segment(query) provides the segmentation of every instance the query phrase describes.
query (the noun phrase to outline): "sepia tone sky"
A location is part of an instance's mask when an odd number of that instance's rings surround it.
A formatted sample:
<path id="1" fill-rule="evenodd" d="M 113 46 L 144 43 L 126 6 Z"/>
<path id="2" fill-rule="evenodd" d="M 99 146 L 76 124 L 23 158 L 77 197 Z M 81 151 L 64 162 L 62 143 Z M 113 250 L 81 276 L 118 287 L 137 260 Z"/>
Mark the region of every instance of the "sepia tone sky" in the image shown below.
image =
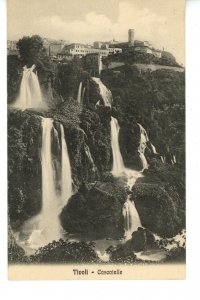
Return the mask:
<path id="1" fill-rule="evenodd" d="M 44 37 L 67 40 L 73 42 L 91 43 L 96 40 L 105 41 L 110 40 L 114 38 L 120 41 L 127 41 L 127 32 L 128 28 L 135 28 L 135 38 L 137 39 L 150 41 L 156 47 L 172 52 L 180 63 L 184 63 L 184 0 L 93 0 L 8 0 L 8 39 L 16 40 L 25 35 L 29 35 L 38 34 Z"/>

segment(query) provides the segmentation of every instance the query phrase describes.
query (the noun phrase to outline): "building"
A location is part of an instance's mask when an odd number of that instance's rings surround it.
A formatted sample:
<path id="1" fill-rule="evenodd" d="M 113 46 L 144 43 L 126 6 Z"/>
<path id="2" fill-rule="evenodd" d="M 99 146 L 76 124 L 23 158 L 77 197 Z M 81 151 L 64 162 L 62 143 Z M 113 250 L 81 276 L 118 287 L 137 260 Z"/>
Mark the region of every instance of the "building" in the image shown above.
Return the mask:
<path id="1" fill-rule="evenodd" d="M 124 42 L 112 45 L 109 45 L 110 48 L 121 48 L 122 50 L 122 52 L 134 52 L 150 54 L 154 55 L 156 57 L 161 58 L 162 54 L 162 51 L 159 50 L 154 48 L 151 43 L 150 43 L 147 41 L 143 41 L 135 40 L 134 36 L 135 32 L 134 29 L 129 29 L 128 32 L 128 42 Z"/>
<path id="2" fill-rule="evenodd" d="M 134 29 L 129 29 L 128 32 L 128 45 L 130 46 L 134 46 Z"/>
<path id="3" fill-rule="evenodd" d="M 53 57 L 57 56 L 58 53 L 63 49 L 66 44 L 69 44 L 69 42 L 64 40 L 55 40 L 47 38 L 43 38 L 43 45 L 46 50 L 47 55 Z"/>
<path id="4" fill-rule="evenodd" d="M 160 50 L 156 49 L 147 41 L 140 41 L 136 40 L 134 44 L 134 52 L 145 53 L 154 55 L 156 57 L 161 58 L 162 54 L 162 52 Z"/>
<path id="5" fill-rule="evenodd" d="M 114 48 L 111 49 L 106 46 L 108 45 L 105 45 L 100 48 L 95 48 L 90 45 L 86 45 L 79 43 L 72 43 L 74 44 L 66 45 L 57 55 L 57 56 L 59 59 L 64 58 L 70 55 L 75 56 L 82 57 L 91 54 L 98 54 L 102 57 L 105 57 L 112 53 L 122 52 L 122 49 Z"/>
<path id="6" fill-rule="evenodd" d="M 122 53 L 122 49 L 118 47 L 115 47 L 115 44 L 112 44 L 112 48 L 111 46 L 110 48 L 111 43 L 110 45 L 109 42 L 94 42 L 94 48 L 97 49 L 105 49 L 109 51 L 108 55 L 109 54 L 111 54 Z"/>
<path id="7" fill-rule="evenodd" d="M 64 47 L 64 43 L 53 43 L 55 44 L 50 44 L 49 47 L 49 56 L 57 56 L 58 53 L 61 52 L 61 51 Z"/>

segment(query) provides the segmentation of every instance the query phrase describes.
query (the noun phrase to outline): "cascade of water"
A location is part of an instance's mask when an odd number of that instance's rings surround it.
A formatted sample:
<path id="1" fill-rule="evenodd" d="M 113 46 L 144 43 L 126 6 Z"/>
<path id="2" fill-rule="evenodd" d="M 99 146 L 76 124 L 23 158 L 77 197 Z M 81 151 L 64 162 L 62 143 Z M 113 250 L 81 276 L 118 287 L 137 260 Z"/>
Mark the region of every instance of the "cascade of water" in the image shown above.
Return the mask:
<path id="1" fill-rule="evenodd" d="M 173 161 L 175 165 L 176 163 L 176 157 L 177 156 L 173 155 Z"/>
<path id="2" fill-rule="evenodd" d="M 61 123 L 60 127 L 61 131 L 61 147 L 62 151 L 61 164 L 61 169 L 62 167 L 61 174 L 61 186 L 62 190 L 61 194 L 62 206 L 61 208 L 67 204 L 69 198 L 71 197 L 72 193 L 72 179 L 70 162 L 68 152 L 67 146 L 65 138 L 63 125 Z"/>
<path id="3" fill-rule="evenodd" d="M 132 237 L 132 233 L 135 231 L 137 231 L 138 227 L 142 227 L 140 219 L 137 211 L 135 207 L 134 201 L 131 201 L 130 199 L 130 195 L 129 195 L 125 203 L 124 202 L 123 212 L 125 223 L 125 237 L 126 239 L 130 239 Z"/>
<path id="4" fill-rule="evenodd" d="M 23 69 L 23 74 L 21 83 L 19 96 L 16 101 L 13 105 L 13 107 L 18 108 L 24 110 L 30 108 L 42 108 L 44 105 L 42 97 L 42 95 L 38 78 L 37 74 L 33 72 L 35 66 L 34 64 L 31 68 L 27 68 L 26 65 Z"/>
<path id="5" fill-rule="evenodd" d="M 100 91 L 100 95 L 102 96 L 104 103 L 105 106 L 107 106 L 111 107 L 111 105 L 113 98 L 112 100 L 112 95 L 111 91 L 107 89 L 107 88 L 102 82 L 100 79 L 101 78 L 92 77 L 93 81 L 97 83 L 99 87 Z"/>
<path id="6" fill-rule="evenodd" d="M 23 226 L 22 232 L 29 232 L 31 233 L 27 242 L 31 249 L 36 249 L 45 245 L 54 240 L 59 240 L 62 236 L 62 229 L 60 223 L 59 215 L 62 208 L 66 205 L 68 200 L 72 194 L 72 183 L 71 170 L 66 141 L 65 140 L 64 129 L 62 124 L 60 125 L 61 137 L 61 142 L 59 142 L 59 138 L 57 130 L 53 127 L 53 120 L 50 118 L 42 118 L 42 142 L 41 155 L 42 177 L 42 208 L 40 213 L 36 216 L 28 220 Z M 55 141 L 61 149 L 61 169 L 55 170 L 55 164 L 52 153 L 52 141 Z M 56 189 L 57 184 L 61 177 L 61 195 Z"/>
<path id="7" fill-rule="evenodd" d="M 87 144 L 84 144 L 84 146 L 85 152 L 88 158 L 91 163 L 93 172 L 96 171 L 96 167 L 90 151 L 90 149 Z"/>
<path id="8" fill-rule="evenodd" d="M 142 170 L 146 169 L 148 168 L 148 164 L 146 158 L 144 154 L 144 152 L 147 146 L 146 144 L 149 140 L 148 136 L 146 131 L 141 124 L 137 123 L 140 129 L 140 143 L 138 149 L 138 150 L 142 164 Z"/>
<path id="9" fill-rule="evenodd" d="M 82 98 L 82 80 L 79 85 L 77 97 L 77 101 L 80 105 L 81 104 Z"/>
<path id="10" fill-rule="evenodd" d="M 117 119 L 111 117 L 111 142 L 113 158 L 113 164 L 112 173 L 113 175 L 118 176 L 121 174 L 122 174 L 125 169 L 125 168 L 121 154 L 119 144 L 119 132 L 120 128 Z"/>
<path id="11" fill-rule="evenodd" d="M 111 117 L 111 144 L 113 157 L 113 161 L 112 174 L 115 176 L 127 176 L 127 187 L 131 190 L 137 179 L 142 176 L 141 172 L 125 168 L 119 145 L 119 132 L 120 128 L 117 119 Z M 130 200 L 130 196 L 128 196 L 126 201 L 124 205 L 123 212 L 125 223 L 125 239 L 130 239 L 133 231 L 137 230 L 138 227 L 142 226 L 134 202 Z M 102 96 L 105 106 L 111 106 L 112 100 L 112 96 L 111 92 L 107 88 L 101 81 L 99 78 L 92 78 L 98 84 L 100 89 L 100 93 Z M 146 135 L 145 142 L 146 144 L 147 137 Z M 143 131 L 143 135 L 146 133 Z"/>
<path id="12" fill-rule="evenodd" d="M 103 65 L 101 55 L 99 55 L 98 65 L 99 69 L 99 74 L 100 74 L 103 68 Z"/>
<path id="13" fill-rule="evenodd" d="M 162 163 L 165 163 L 166 161 L 166 157 L 164 156 L 160 156 Z"/>
<path id="14" fill-rule="evenodd" d="M 42 118 L 42 143 L 41 154 L 42 176 L 42 209 L 39 215 L 36 230 L 33 230 L 29 238 L 28 243 L 33 247 L 39 247 L 44 245 L 52 241 L 60 238 L 61 231 L 60 230 L 60 224 L 58 216 L 58 206 L 55 183 L 54 176 L 54 171 L 52 162 L 51 143 L 51 134 L 53 130 L 53 120 L 49 118 Z"/>
<path id="15" fill-rule="evenodd" d="M 153 154 L 158 154 L 156 149 L 154 145 L 151 143 L 150 142 Z"/>
<path id="16" fill-rule="evenodd" d="M 113 157 L 113 163 L 112 174 L 115 176 L 120 176 L 125 175 L 127 178 L 127 186 L 130 192 L 138 177 L 142 177 L 142 176 L 141 172 L 125 168 L 119 145 L 119 132 L 120 128 L 116 119 L 112 117 L 111 120 L 111 141 Z M 130 201 L 130 196 L 129 194 L 123 208 L 123 212 L 125 223 L 125 238 L 126 240 L 131 238 L 132 232 L 137 230 L 138 227 L 141 227 L 141 224 L 139 216 L 135 206 L 134 201 Z"/>
<path id="17" fill-rule="evenodd" d="M 85 88 L 84 86 L 83 89 L 81 98 L 81 102 L 83 105 L 84 101 L 85 89 Z"/>

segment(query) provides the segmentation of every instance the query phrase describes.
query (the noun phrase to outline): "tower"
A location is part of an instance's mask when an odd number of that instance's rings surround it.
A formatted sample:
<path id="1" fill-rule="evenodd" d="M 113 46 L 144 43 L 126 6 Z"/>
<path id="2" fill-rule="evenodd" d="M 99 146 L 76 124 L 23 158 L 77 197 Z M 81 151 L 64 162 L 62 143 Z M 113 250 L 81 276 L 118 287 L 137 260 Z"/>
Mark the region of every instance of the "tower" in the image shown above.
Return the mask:
<path id="1" fill-rule="evenodd" d="M 128 42 L 129 46 L 134 46 L 134 29 L 129 29 L 128 32 Z"/>

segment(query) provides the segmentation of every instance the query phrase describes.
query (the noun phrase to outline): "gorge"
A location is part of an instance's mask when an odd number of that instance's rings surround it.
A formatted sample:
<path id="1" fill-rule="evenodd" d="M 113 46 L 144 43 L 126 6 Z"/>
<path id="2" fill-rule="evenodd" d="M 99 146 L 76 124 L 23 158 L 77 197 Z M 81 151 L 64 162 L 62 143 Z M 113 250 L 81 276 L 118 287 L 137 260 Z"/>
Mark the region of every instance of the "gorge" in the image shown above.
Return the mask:
<path id="1" fill-rule="evenodd" d="M 145 255 L 136 257 L 134 253 L 154 249 L 164 261 L 173 260 L 174 252 L 183 254 L 183 246 L 176 237 L 185 227 L 184 176 L 184 126 L 182 116 L 184 109 L 183 91 L 184 87 L 182 73 L 159 70 L 142 74 L 131 66 L 122 66 L 117 70 L 102 70 L 99 78 L 93 77 L 75 62 L 59 66 L 54 78 L 50 81 L 51 94 L 56 96 L 56 104 L 48 103 L 47 83 L 49 75 L 36 66 L 39 75 L 34 72 L 34 67 L 24 68 L 20 87 L 15 85 L 13 74 L 7 84 L 20 91 L 18 97 L 9 101 L 8 130 L 9 196 L 8 200 L 10 224 L 16 243 L 26 252 L 21 260 L 42 262 L 46 259 L 52 260 L 62 248 L 66 262 L 86 260 L 88 262 L 118 262 L 122 261 L 139 262 Z M 166 84 L 171 87 L 171 95 L 169 89 L 165 94 Z M 173 249 L 168 249 L 169 243 L 174 244 Z M 64 84 L 67 80 L 67 93 Z M 75 248 L 79 254 L 75 257 Z M 86 253 L 85 259 L 81 253 Z M 165 256 L 159 254 L 164 251 Z M 177 95 L 171 97 L 172 93 Z"/>

